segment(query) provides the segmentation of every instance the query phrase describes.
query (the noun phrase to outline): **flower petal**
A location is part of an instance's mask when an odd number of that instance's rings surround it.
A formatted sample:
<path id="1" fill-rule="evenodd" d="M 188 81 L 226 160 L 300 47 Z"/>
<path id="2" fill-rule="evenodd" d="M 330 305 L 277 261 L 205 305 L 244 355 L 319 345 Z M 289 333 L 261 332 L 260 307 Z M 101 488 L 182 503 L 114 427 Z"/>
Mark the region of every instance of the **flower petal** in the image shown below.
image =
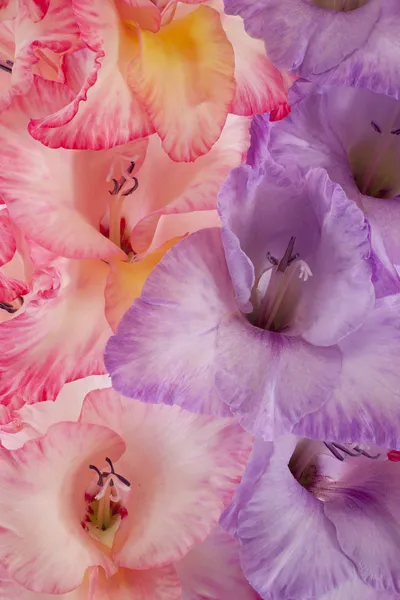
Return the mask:
<path id="1" fill-rule="evenodd" d="M 133 569 L 146 569 L 179 560 L 194 544 L 203 541 L 218 520 L 224 507 L 231 501 L 235 485 L 239 481 L 246 464 L 251 447 L 251 439 L 233 419 L 217 419 L 192 414 L 177 407 L 150 405 L 127 399 L 111 389 L 90 392 L 85 401 L 81 418 L 84 422 L 97 423 L 106 423 L 126 441 L 127 451 L 116 467 L 131 482 L 132 490 L 127 503 L 128 517 L 122 521 L 114 543 L 113 552 L 119 565 Z"/>
<path id="2" fill-rule="evenodd" d="M 231 286 L 218 229 L 209 229 L 194 233 L 173 247 L 147 279 L 140 299 L 136 300 L 121 321 L 116 333 L 108 342 L 105 357 L 106 366 L 111 375 L 113 387 L 128 397 L 137 398 L 154 403 L 178 404 L 190 411 L 228 416 L 230 413 L 216 394 L 214 382 L 216 351 L 216 337 L 218 325 L 223 315 L 236 310 Z"/>
<path id="3" fill-rule="evenodd" d="M 34 21 L 38 21 L 44 18 L 49 8 L 50 4 L 50 0 L 23 0 L 23 4 L 28 12 L 30 18 Z"/>
<path id="4" fill-rule="evenodd" d="M 218 527 L 217 527 L 203 543 L 195 546 L 176 566 L 181 583 L 185 600 L 228 600 L 254 600 L 258 597 L 255 591 L 251 588 L 242 571 L 239 558 L 239 545 L 237 541 Z"/>
<path id="5" fill-rule="evenodd" d="M 189 162 L 208 152 L 220 135 L 235 93 L 233 50 L 225 35 L 218 12 L 210 7 L 200 6 L 197 10 L 163 27 L 157 35 L 142 30 L 137 55 L 130 64 L 128 79 L 130 87 L 142 104 L 151 119 L 156 130 L 163 142 L 163 147 L 173 160 Z"/>
<path id="6" fill-rule="evenodd" d="M 283 433 L 290 432 L 295 424 L 306 414 L 324 405 L 332 393 L 339 379 L 341 368 L 341 353 L 337 347 L 315 347 L 299 338 L 270 332 L 253 326 L 241 315 L 230 315 L 218 325 L 217 344 L 218 350 L 215 381 L 218 392 L 245 429 L 268 441 Z"/>
<path id="7" fill-rule="evenodd" d="M 400 294 L 378 300 L 370 316 L 358 330 L 341 342 L 340 346 L 343 356 L 342 372 L 337 389 L 325 405 L 315 413 L 307 415 L 295 429 L 298 434 L 319 439 L 329 439 L 345 442 L 354 442 L 360 440 L 374 443 L 380 447 L 400 448 L 399 438 L 400 400 L 400 383 L 397 365 L 400 349 Z"/>
<path id="8" fill-rule="evenodd" d="M 283 597 L 297 599 L 316 598 L 345 581 L 354 571 L 354 567 L 341 551 L 336 539 L 334 527 L 324 514 L 323 504 L 297 482 L 288 468 L 289 459 L 294 449 L 296 441 L 295 436 L 285 436 L 276 443 L 272 457 L 266 460 L 267 466 L 265 472 L 255 485 L 250 499 L 240 509 L 238 534 L 241 547 L 241 560 L 244 571 L 251 584 L 263 597 L 279 600 Z"/>
<path id="9" fill-rule="evenodd" d="M 0 399 L 6 403 L 17 393 L 30 403 L 46 400 L 54 400 L 64 383 L 87 375 L 104 373 L 103 355 L 105 343 L 110 334 L 110 330 L 104 316 L 104 289 L 108 267 L 100 261 L 67 261 L 66 265 L 62 265 L 63 285 L 50 299 L 38 293 L 27 305 L 23 314 L 1 325 L 0 330 L 0 345 L 2 349 L 0 360 Z"/>
<path id="10" fill-rule="evenodd" d="M 13 228 L 13 224 L 11 219 L 7 210 L 2 210 L 0 213 L 0 266 L 1 266 L 9 262 L 13 257 L 16 251 L 16 241 Z"/>
<path id="11" fill-rule="evenodd" d="M 287 107 L 287 89 L 283 78 L 280 72 L 271 62 L 266 55 L 264 45 L 261 41 L 252 39 L 245 31 L 242 21 L 239 17 L 224 15 L 221 20 L 228 39 L 232 45 L 235 53 L 235 70 L 236 92 L 230 111 L 238 115 L 253 115 L 277 110 L 279 106 Z"/>
<path id="12" fill-rule="evenodd" d="M 375 589 L 364 584 L 358 577 L 355 577 L 334 589 L 319 597 L 318 600 L 342 600 L 346 599 L 357 600 L 396 600 L 399 596 L 396 594 L 392 594 L 380 591 L 379 592 Z"/>
<path id="13" fill-rule="evenodd" d="M 65 593 L 74 589 L 82 582 L 86 569 L 92 565 L 102 565 L 110 575 L 114 569 L 110 559 L 92 543 L 80 523 L 85 513 L 84 491 L 93 477 L 88 468 L 88 464 L 104 461 L 104 456 L 110 455 L 115 460 L 124 450 L 123 440 L 109 428 L 83 423 L 60 423 L 52 426 L 44 437 L 29 441 L 21 448 L 14 451 L 1 450 L 1 464 L 0 477 L 3 487 L 8 492 L 0 498 L 0 549 L 3 563 L 15 581 L 33 591 L 54 594 Z"/>
<path id="14" fill-rule="evenodd" d="M 168 241 L 161 247 L 146 255 L 143 259 L 130 263 L 118 261 L 112 261 L 110 267 L 105 290 L 105 316 L 111 328 L 115 331 L 120 321 L 132 304 L 134 300 L 140 296 L 144 284 L 148 276 L 164 255 L 180 238 L 176 238 Z"/>
<path id="15" fill-rule="evenodd" d="M 0 141 L 2 148 L 0 159 L 0 193 L 6 203 L 12 218 L 31 239 L 58 254 L 73 258 L 90 257 L 105 257 L 115 255 L 125 256 L 123 252 L 99 232 L 100 221 L 107 209 L 109 201 L 106 179 L 112 157 L 109 153 L 72 153 L 65 150 L 50 150 L 32 138 L 26 130 L 28 118 L 25 112 L 26 107 L 15 100 L 10 108 L 3 112 L 0 127 Z M 53 102 L 58 84 L 37 80 L 31 92 L 24 100 L 29 107 L 41 101 L 49 106 L 57 102 Z"/>
<path id="16" fill-rule="evenodd" d="M 91 149 L 96 150 L 106 149 L 150 135 L 154 130 L 148 118 L 128 87 L 125 76 L 128 64 L 132 57 L 131 41 L 122 24 L 114 2 L 105 2 L 101 0 L 74 0 L 73 5 L 74 11 L 81 33 L 81 37 L 88 49 L 79 51 L 67 57 L 65 63 L 65 70 L 79 70 L 83 75 L 77 95 L 67 106 L 43 119 L 34 120 L 29 127 L 31 135 L 46 145 L 53 148 Z"/>
<path id="17" fill-rule="evenodd" d="M 242 163 L 249 144 L 249 119 L 229 115 L 219 139 L 208 153 L 190 164 L 173 162 L 164 151 L 157 136 L 151 136 L 145 162 L 138 174 L 139 187 L 127 221 L 132 228 L 131 243 L 136 252 L 143 252 L 148 249 L 161 216 L 170 214 L 174 215 L 214 209 L 216 208 L 218 191 L 231 169 Z M 157 178 L 154 178 L 153 172 L 157 172 Z"/>
<path id="18" fill-rule="evenodd" d="M 119 569 L 114 576 L 107 578 L 101 573 L 95 588 L 95 595 L 92 600 L 181 600 L 181 589 L 176 571 L 171 564 L 161 568 L 136 571 L 128 569 Z M 88 600 L 86 596 L 83 600 Z"/>
<path id="19" fill-rule="evenodd" d="M 388 461 L 372 461 L 361 456 L 357 461 L 349 461 L 346 474 L 336 486 L 334 492 L 324 504 L 325 513 L 335 526 L 338 542 L 343 551 L 355 565 L 360 577 L 369 585 L 379 591 L 385 591 L 398 594 L 400 590 L 400 567 L 396 557 L 396 549 L 400 543 L 400 464 Z"/>

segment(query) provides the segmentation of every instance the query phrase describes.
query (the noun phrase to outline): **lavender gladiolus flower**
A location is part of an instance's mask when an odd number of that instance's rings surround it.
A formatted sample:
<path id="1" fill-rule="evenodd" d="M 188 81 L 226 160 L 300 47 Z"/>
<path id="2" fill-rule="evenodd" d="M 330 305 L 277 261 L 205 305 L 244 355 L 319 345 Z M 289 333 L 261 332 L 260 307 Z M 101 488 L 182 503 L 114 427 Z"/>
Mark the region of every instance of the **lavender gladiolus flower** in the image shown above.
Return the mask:
<path id="1" fill-rule="evenodd" d="M 339 385 L 346 386 L 342 379 L 343 344 L 360 338 L 368 348 L 370 330 L 374 328 L 374 294 L 368 257 L 370 250 L 368 230 L 363 214 L 338 185 L 332 183 L 323 169 L 312 170 L 303 178 L 290 178 L 287 171 L 269 159 L 263 132 L 255 121 L 253 129 L 253 140 L 248 163 L 232 172 L 221 192 L 219 208 L 223 224 L 222 241 L 220 229 L 203 230 L 186 238 L 169 251 L 147 280 L 142 295 L 125 315 L 116 333 L 108 343 L 105 359 L 114 387 L 128 396 L 151 402 L 177 403 L 194 412 L 237 415 L 246 429 L 267 439 L 289 430 L 311 412 L 318 421 L 320 412 Z"/>
<path id="2" fill-rule="evenodd" d="M 398 98 L 400 93 L 400 48 L 398 42 L 398 34 L 400 26 L 400 6 L 397 0 L 225 0 L 225 9 L 228 14 L 241 16 L 249 34 L 264 41 L 269 58 L 281 69 L 292 71 L 297 75 L 323 83 L 361 87 Z"/>
<path id="3" fill-rule="evenodd" d="M 318 600 L 390 600 L 400 592 L 400 564 L 398 560 L 398 549 L 400 542 L 400 464 L 387 461 L 385 450 L 354 444 L 328 443 L 287 435 L 273 442 L 256 442 L 246 474 L 236 493 L 234 502 L 222 518 L 222 525 L 231 531 L 240 541 L 242 567 L 251 584 L 267 600 L 318 598 Z"/>
<path id="4" fill-rule="evenodd" d="M 275 160 L 284 165 L 296 164 L 304 173 L 314 167 L 326 168 L 331 179 L 341 185 L 349 198 L 353 199 L 366 215 L 371 225 L 373 248 L 388 272 L 386 278 L 391 284 L 390 292 L 399 290 L 398 276 L 392 265 L 400 263 L 400 238 L 398 233 L 400 229 L 400 173 L 398 166 L 400 159 L 400 102 L 388 97 L 363 90 L 347 88 L 321 87 L 305 82 L 299 82 L 293 88 L 291 98 L 293 106 L 291 115 L 279 124 L 270 126 L 269 148 Z"/>

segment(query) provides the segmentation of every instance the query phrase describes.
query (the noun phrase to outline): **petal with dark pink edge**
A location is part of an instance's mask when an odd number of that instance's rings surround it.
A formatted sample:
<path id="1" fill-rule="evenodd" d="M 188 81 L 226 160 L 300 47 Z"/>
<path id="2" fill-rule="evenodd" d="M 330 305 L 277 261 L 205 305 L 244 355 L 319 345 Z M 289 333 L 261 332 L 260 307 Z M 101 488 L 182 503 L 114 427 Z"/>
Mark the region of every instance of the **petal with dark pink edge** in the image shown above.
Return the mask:
<path id="1" fill-rule="evenodd" d="M 117 460 L 124 450 L 124 442 L 116 433 L 107 428 L 95 425 L 63 422 L 52 426 L 44 437 L 29 441 L 21 448 L 14 451 L 0 450 L 1 465 L 0 476 L 3 489 L 7 489 L 7 494 L 3 494 L 0 500 L 0 544 L 2 561 L 11 577 L 21 585 L 32 591 L 54 594 L 66 593 L 80 586 L 87 568 L 93 565 L 101 565 L 110 576 L 116 570 L 109 557 L 96 546 L 81 526 L 86 510 L 85 491 L 93 479 L 93 474 L 89 469 L 89 464 L 104 463 L 104 456 L 110 456 L 112 460 Z"/>
<path id="2" fill-rule="evenodd" d="M 326 347 L 316 347 L 296 337 L 267 331 L 253 326 L 241 315 L 230 315 L 220 322 L 217 334 L 217 357 L 215 363 L 215 382 L 218 393 L 245 429 L 269 441 L 282 433 L 290 432 L 295 424 L 306 414 L 324 405 L 332 394 L 339 379 L 341 368 L 341 352 L 336 346 Z"/>
<path id="3" fill-rule="evenodd" d="M 39 21 L 44 18 L 49 8 L 50 4 L 50 0 L 22 0 L 22 3 L 25 7 L 32 21 Z"/>
<path id="4" fill-rule="evenodd" d="M 73 7 L 81 37 L 88 49 L 76 52 L 65 59 L 64 70 L 77 69 L 82 75 L 79 91 L 73 100 L 64 108 L 42 119 L 32 121 L 29 128 L 31 135 L 49 147 L 56 148 L 88 149 L 97 150 L 106 149 L 135 140 L 153 133 L 154 128 L 138 102 L 132 94 L 126 82 L 126 71 L 136 49 L 136 33 L 129 31 L 121 21 L 116 7 L 112 1 L 94 0 L 73 0 Z"/>
<path id="5" fill-rule="evenodd" d="M 0 345 L 2 349 L 0 360 L 0 399 L 7 403 L 15 394 L 19 394 L 29 403 L 46 400 L 54 400 L 64 383 L 89 375 L 104 373 L 103 353 L 106 342 L 111 332 L 104 316 L 104 290 L 108 268 L 102 261 L 67 261 L 66 265 L 58 265 L 62 276 L 62 286 L 49 297 L 38 293 L 27 305 L 23 314 L 0 326 Z"/>
<path id="6" fill-rule="evenodd" d="M 63 94 L 65 86 L 37 79 L 28 95 L 20 102 L 16 98 L 7 111 L 3 112 L 0 124 L 0 141 L 2 148 L 0 159 L 0 193 L 7 204 L 11 217 L 30 238 L 56 254 L 74 258 L 102 258 L 114 255 L 125 257 L 124 253 L 99 231 L 100 220 L 108 209 L 110 196 L 107 190 L 112 189 L 112 182 L 107 185 L 106 180 L 114 154 L 110 152 L 73 152 L 61 149 L 57 151 L 49 149 L 32 138 L 26 130 L 28 119 L 26 114 L 27 106 L 31 109 L 39 104 L 49 107 L 57 105 L 60 98 L 57 93 Z"/>
<path id="7" fill-rule="evenodd" d="M 94 595 L 88 600 L 182 600 L 181 588 L 177 574 L 173 566 L 169 565 L 164 567 L 137 571 L 126 569 L 118 569 L 118 573 L 107 579 L 101 572 L 94 587 Z"/>
<path id="8" fill-rule="evenodd" d="M 171 563 L 180 559 L 196 543 L 203 541 L 217 523 L 224 508 L 230 503 L 235 488 L 245 468 L 251 447 L 252 440 L 233 419 L 220 419 L 192 414 L 179 408 L 161 405 L 148 405 L 122 396 L 111 388 L 92 392 L 85 398 L 81 420 L 92 423 L 106 423 L 124 439 L 128 449 L 116 466 L 117 471 L 124 474 L 132 484 L 126 507 L 129 515 L 122 521 L 114 542 L 113 553 L 118 564 L 131 569 L 146 569 Z"/>
<path id="9" fill-rule="evenodd" d="M 239 545 L 237 541 L 217 526 L 204 542 L 193 547 L 191 551 L 180 561 L 176 565 L 182 586 L 184 600 L 233 600 L 256 600 L 258 596 L 246 579 L 241 568 L 239 556 Z"/>
<path id="10" fill-rule="evenodd" d="M 2 266 L 10 261 L 13 257 L 16 251 L 16 241 L 13 228 L 13 223 L 11 219 L 7 210 L 2 210 L 0 213 L 0 266 Z"/>
<path id="11" fill-rule="evenodd" d="M 272 457 L 266 460 L 266 470 L 254 487 L 251 497 L 242 507 L 239 514 L 238 536 L 241 547 L 241 561 L 244 572 L 253 587 L 265 598 L 276 600 L 283 598 L 299 599 L 316 598 L 347 580 L 354 572 L 354 567 L 341 551 L 336 538 L 334 527 L 324 513 L 323 504 L 296 481 L 288 468 L 288 464 L 296 443 L 295 436 L 285 436 L 275 443 L 275 448 Z"/>
<path id="12" fill-rule="evenodd" d="M 40 0 L 22 0 L 25 4 L 25 9 L 20 10 L 17 17 L 13 22 L 13 27 L 15 39 L 15 57 L 11 75 L 13 93 L 20 95 L 28 91 L 34 80 L 34 72 L 46 79 L 62 80 L 62 75 L 60 65 L 63 55 L 73 51 L 82 45 L 79 35 L 79 29 L 72 8 L 72 3 L 61 0 L 52 0 L 45 15 L 41 18 L 39 12 L 36 12 L 35 23 L 31 20 L 33 15 L 31 9 L 35 6 L 44 10 L 47 3 Z"/>
<path id="13" fill-rule="evenodd" d="M 122 318 L 116 333 L 108 342 L 105 355 L 105 362 L 112 379 L 113 387 L 128 397 L 139 398 L 152 403 L 178 404 L 190 411 L 228 416 L 230 412 L 217 395 L 214 380 L 217 351 L 216 343 L 218 326 L 224 315 L 236 310 L 231 282 L 227 270 L 219 229 L 213 228 L 193 233 L 171 249 L 148 277 L 141 296 Z"/>
<path id="14" fill-rule="evenodd" d="M 145 162 L 138 174 L 139 187 L 135 195 L 135 201 L 131 203 L 127 221 L 132 228 L 131 245 L 138 252 L 143 252 L 148 249 L 161 216 L 170 214 L 174 215 L 216 209 L 218 191 L 231 169 L 241 164 L 249 145 L 249 131 L 250 119 L 229 115 L 219 139 L 208 153 L 191 163 L 178 163 L 170 159 L 163 149 L 157 136 L 151 136 Z M 157 173 L 156 179 L 153 173 Z"/>
<path id="15" fill-rule="evenodd" d="M 201 7 L 163 27 L 157 35 L 145 31 L 141 32 L 136 54 L 129 66 L 128 82 L 131 88 L 145 109 L 162 141 L 165 150 L 173 160 L 189 162 L 208 152 L 213 145 L 219 138 L 235 93 L 234 66 L 234 57 L 232 47 L 224 32 L 218 12 L 207 5 Z"/>
<path id="16" fill-rule="evenodd" d="M 225 15 L 221 16 L 223 27 L 235 53 L 235 73 L 236 91 L 234 100 L 229 111 L 238 115 L 253 115 L 272 111 L 287 105 L 287 89 L 280 71 L 274 66 L 266 55 L 264 45 L 261 41 L 251 38 L 245 31 L 242 21 L 239 17 Z"/>
<path id="17" fill-rule="evenodd" d="M 384 591 L 398 594 L 400 590 L 400 566 L 397 560 L 397 549 L 400 543 L 400 464 L 388 461 L 376 461 L 361 457 L 354 461 L 348 461 L 342 478 L 336 484 L 333 492 L 324 504 L 324 512 L 335 527 L 338 541 L 342 550 L 354 564 L 361 578 L 369 585 L 379 591 Z"/>
<path id="18" fill-rule="evenodd" d="M 400 375 L 397 367 L 400 359 L 400 294 L 378 300 L 374 309 L 362 327 L 342 341 L 340 346 L 343 357 L 342 362 L 342 372 L 335 392 L 325 405 L 315 413 L 305 416 L 295 429 L 300 435 L 320 439 L 331 439 L 339 441 L 354 442 L 361 440 L 374 443 L 381 447 L 400 448 L 399 436 L 400 432 Z"/>

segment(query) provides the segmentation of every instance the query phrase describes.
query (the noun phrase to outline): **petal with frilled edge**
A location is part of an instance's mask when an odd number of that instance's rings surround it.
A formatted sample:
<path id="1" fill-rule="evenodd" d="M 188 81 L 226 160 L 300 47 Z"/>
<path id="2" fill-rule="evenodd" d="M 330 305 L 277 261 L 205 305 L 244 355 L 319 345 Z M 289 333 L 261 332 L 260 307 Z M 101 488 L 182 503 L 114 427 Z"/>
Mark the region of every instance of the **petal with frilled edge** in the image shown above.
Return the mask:
<path id="1" fill-rule="evenodd" d="M 234 57 L 232 48 L 223 29 L 218 12 L 209 7 L 202 6 L 193 12 L 172 22 L 161 29 L 157 35 L 145 31 L 141 32 L 136 55 L 129 66 L 128 82 L 131 88 L 145 109 L 162 141 L 165 150 L 173 160 L 189 162 L 208 152 L 213 145 L 219 138 L 235 93 L 234 68 Z"/>
<path id="2" fill-rule="evenodd" d="M 224 315 L 236 310 L 231 281 L 228 274 L 219 229 L 215 228 L 196 232 L 184 239 L 171 249 L 148 277 L 140 298 L 136 300 L 122 319 L 115 334 L 106 345 L 105 361 L 112 378 L 113 387 L 128 397 L 137 398 L 153 403 L 179 404 L 190 411 L 230 416 L 230 412 L 216 393 L 214 381 L 215 373 L 217 329 Z"/>
<path id="3" fill-rule="evenodd" d="M 49 147 L 56 148 L 88 149 L 97 150 L 106 149 L 135 140 L 153 133 L 153 126 L 127 85 L 125 75 L 129 62 L 133 57 L 131 48 L 132 36 L 135 41 L 135 33 L 127 30 L 123 24 L 114 2 L 101 0 L 77 0 L 73 2 L 74 13 L 80 29 L 82 39 L 89 50 L 80 50 L 66 57 L 64 70 L 78 70 L 81 74 L 77 95 L 67 106 L 45 118 L 33 121 L 30 126 L 30 131 L 33 136 Z"/>
<path id="4" fill-rule="evenodd" d="M 58 287 L 49 298 L 45 294 L 37 293 L 30 301 L 21 315 L 1 325 L 0 330 L 0 345 L 2 349 L 0 360 L 0 399 L 6 403 L 17 393 L 30 403 L 46 400 L 54 400 L 64 383 L 87 375 L 104 373 L 103 355 L 105 344 L 111 332 L 104 315 L 104 288 L 109 267 L 100 261 L 60 261 L 56 265 L 58 269 Z"/>
<path id="5" fill-rule="evenodd" d="M 44 437 L 29 441 L 23 447 L 13 451 L 0 450 L 1 471 L 0 476 L 2 487 L 7 489 L 7 493 L 0 498 L 0 543 L 2 562 L 15 581 L 32 591 L 54 594 L 61 594 L 71 591 L 81 584 L 87 567 L 101 564 L 110 576 L 116 569 L 109 557 L 96 546 L 81 526 L 86 511 L 85 492 L 93 478 L 93 472 L 88 468 L 90 464 L 104 464 L 105 455 L 116 461 L 126 448 L 121 437 L 107 427 L 84 423 L 63 422 L 53 425 Z"/>
<path id="6" fill-rule="evenodd" d="M 99 424 L 106 423 L 126 441 L 127 449 L 114 468 L 130 481 L 132 489 L 126 499 L 127 516 L 122 522 L 114 540 L 113 553 L 119 565 L 133 569 L 146 569 L 156 566 L 169 564 L 182 558 L 195 543 L 202 542 L 217 523 L 223 509 L 230 503 L 235 488 L 243 473 L 252 444 L 252 438 L 242 430 L 234 419 L 222 419 L 192 414 L 176 406 L 150 405 L 126 398 L 111 389 L 91 392 L 85 400 L 81 416 L 81 421 Z"/>

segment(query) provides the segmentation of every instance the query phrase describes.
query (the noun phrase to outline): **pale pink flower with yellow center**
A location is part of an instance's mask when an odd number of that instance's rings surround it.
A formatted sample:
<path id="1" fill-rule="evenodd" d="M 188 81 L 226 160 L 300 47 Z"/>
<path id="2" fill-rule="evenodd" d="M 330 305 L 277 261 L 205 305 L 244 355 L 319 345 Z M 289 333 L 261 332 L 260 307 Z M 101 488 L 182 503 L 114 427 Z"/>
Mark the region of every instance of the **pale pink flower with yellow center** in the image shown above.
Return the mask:
<path id="1" fill-rule="evenodd" d="M 0 311 L 7 322 L 0 323 L 0 403 L 7 404 L 17 395 L 27 402 L 53 400 L 64 383 L 88 375 L 105 373 L 103 355 L 106 342 L 133 300 L 138 296 L 149 273 L 176 239 L 203 227 L 218 224 L 215 207 L 219 187 L 231 169 L 241 163 L 248 146 L 249 118 L 230 116 L 220 138 L 209 153 L 190 164 L 173 162 L 162 149 L 159 138 L 155 136 L 105 151 L 74 151 L 62 149 L 50 149 L 32 138 L 27 131 L 30 113 L 48 114 L 71 97 L 62 84 L 36 78 L 28 95 L 14 99 L 0 119 L 0 196 L 6 204 L 10 222 L 29 248 L 23 254 L 31 272 L 19 275 L 10 261 L 10 230 L 0 230 L 0 303 L 3 277 L 15 279 L 28 288 L 22 293 L 15 290 L 7 302 L 17 301 L 17 312 L 11 314 L 4 305 Z M 2 260 L 2 246 L 6 249 Z"/>
<path id="2" fill-rule="evenodd" d="M 262 42 L 250 38 L 245 32 L 240 18 L 224 15 L 222 2 L 178 2 L 172 0 L 71 0 L 84 48 L 66 56 L 64 63 L 65 82 L 74 92 L 74 97 L 61 109 L 33 122 L 30 127 L 31 134 L 48 146 L 78 149 L 107 149 L 157 132 L 164 149 L 173 160 L 189 162 L 208 152 L 221 136 L 228 114 L 247 115 L 272 111 L 274 118 L 281 118 L 288 112 L 287 89 L 290 82 L 268 61 Z"/>
<path id="3" fill-rule="evenodd" d="M 85 392 L 97 382 L 83 380 L 66 385 L 57 401 L 22 407 L 17 412 L 23 427 L 15 436 L 0 434 L 4 449 L 0 450 L 0 483 L 8 489 L 0 500 L 0 551 L 4 568 L 0 574 L 0 597 L 28 600 L 48 600 L 48 594 L 67 600 L 107 599 L 170 600 L 208 598 L 218 600 L 252 600 L 257 597 L 244 578 L 239 565 L 237 543 L 217 527 L 220 515 L 228 504 L 245 468 L 252 440 L 233 419 L 220 419 L 191 414 L 177 407 L 149 406 L 125 398 L 111 389 L 89 391 L 82 403 Z"/>

